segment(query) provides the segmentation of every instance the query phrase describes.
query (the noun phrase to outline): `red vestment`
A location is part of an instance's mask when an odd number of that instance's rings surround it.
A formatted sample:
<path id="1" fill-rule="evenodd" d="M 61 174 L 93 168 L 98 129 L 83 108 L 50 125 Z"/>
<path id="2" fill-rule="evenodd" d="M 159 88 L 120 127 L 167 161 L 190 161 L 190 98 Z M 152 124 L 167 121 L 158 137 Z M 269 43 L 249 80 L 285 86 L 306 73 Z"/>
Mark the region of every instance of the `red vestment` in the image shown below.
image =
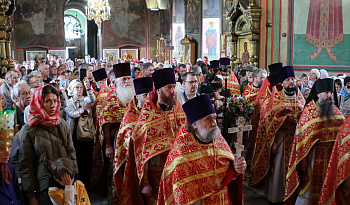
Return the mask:
<path id="1" fill-rule="evenodd" d="M 286 179 L 285 194 L 285 200 L 287 204 L 295 204 L 295 198 L 294 193 L 299 187 L 299 195 L 305 194 L 310 187 L 312 192 L 311 199 L 313 204 L 317 204 L 319 194 L 321 190 L 327 165 L 329 160 L 333 144 L 339 131 L 344 123 L 344 118 L 337 107 L 333 106 L 335 113 L 332 120 L 329 121 L 320 117 L 320 112 L 315 101 L 311 101 L 304 109 L 297 126 L 291 151 Z M 315 155 L 313 169 L 307 168 L 306 173 L 302 173 L 300 167 L 301 161 L 307 157 L 312 148 L 315 148 Z M 312 174 L 313 179 L 310 179 Z"/>
<path id="2" fill-rule="evenodd" d="M 122 120 L 126 110 L 126 105 L 119 100 L 115 91 L 115 89 L 111 89 L 105 99 L 100 111 L 100 115 L 98 117 L 99 133 L 101 134 L 95 139 L 94 148 L 93 161 L 93 165 L 91 177 L 91 186 L 94 187 L 99 181 L 103 171 L 105 162 L 104 157 L 104 135 L 103 131 L 102 126 L 107 123 L 120 123 Z"/>
<path id="3" fill-rule="evenodd" d="M 255 87 L 253 84 L 253 82 L 249 82 L 251 83 L 248 83 L 243 93 L 244 98 L 246 98 L 246 100 L 254 106 L 256 97 L 258 93 L 260 88 Z"/>
<path id="4" fill-rule="evenodd" d="M 243 175 L 235 172 L 233 166 L 235 158 L 230 148 L 225 140 L 222 136 L 210 144 L 201 144 L 195 139 L 194 135 L 186 130 L 184 125 L 179 132 L 172 148 L 168 156 L 163 172 L 159 187 L 158 204 L 192 204 L 198 201 L 202 201 L 202 204 L 243 204 Z M 231 180 L 236 177 L 236 180 Z"/>
<path id="5" fill-rule="evenodd" d="M 345 190 L 345 188 L 341 185 L 344 181 L 350 177 L 350 118 L 349 116 L 339 132 L 335 142 L 333 148 L 322 189 L 320 194 L 319 205 L 333 205 L 340 204 L 340 201 L 350 202 L 350 197 L 349 190 Z"/>
<path id="6" fill-rule="evenodd" d="M 234 73 L 232 72 L 229 76 L 227 80 L 227 89 L 229 89 L 231 93 L 231 95 L 241 95 L 239 82 L 238 81 Z M 222 86 L 225 87 L 225 79 L 222 83 Z"/>
<path id="7" fill-rule="evenodd" d="M 148 95 L 139 116 L 137 124 L 135 125 L 134 132 L 132 139 L 134 143 L 134 153 L 129 152 L 129 156 L 134 154 L 134 158 L 128 157 L 126 164 L 125 175 L 123 185 L 123 192 L 122 196 L 131 195 L 125 199 L 123 197 L 123 203 L 130 204 L 154 203 L 157 199 L 159 182 L 163 167 L 149 165 L 148 175 L 144 176 L 145 172 L 144 166 L 150 159 L 159 155 L 164 158 L 164 164 L 168 152 L 172 146 L 176 136 L 181 126 L 185 123 L 186 117 L 181 105 L 178 101 L 176 105 L 175 104 L 172 110 L 166 111 L 161 110 L 158 103 L 156 92 L 152 91 Z M 144 177 L 149 177 L 147 178 L 153 189 L 152 196 L 147 198 L 147 202 L 140 201 L 140 189 L 139 185 Z M 130 177 L 126 174 L 134 175 L 136 171 L 129 170 L 133 168 L 136 168 L 137 180 L 139 181 L 135 182 L 135 177 Z M 124 188 L 131 191 L 128 193 L 124 194 Z M 135 188 L 136 189 L 131 189 L 130 185 Z"/>
<path id="8" fill-rule="evenodd" d="M 115 153 L 113 165 L 113 192 L 115 195 L 118 191 L 119 196 L 121 194 L 122 186 L 122 172 L 125 171 L 120 169 L 126 160 L 129 147 L 130 138 L 132 137 L 134 128 L 137 122 L 140 112 L 136 104 L 135 96 L 129 104 L 127 108 L 119 129 L 118 133 L 116 134 L 115 145 Z"/>
<path id="9" fill-rule="evenodd" d="M 288 161 L 291 146 L 293 139 L 296 123 L 303 110 L 305 100 L 300 91 L 298 90 L 294 98 L 289 98 L 285 96 L 284 90 L 279 91 L 277 87 L 275 87 L 272 95 L 269 101 L 267 101 L 264 113 L 261 113 L 259 123 L 257 134 L 255 141 L 255 150 L 252 161 L 251 176 L 249 183 L 250 187 L 256 185 L 264 179 L 270 170 L 271 150 L 273 144 L 275 140 L 276 133 L 281 129 L 284 131 L 284 137 L 283 141 L 284 145 L 285 160 L 285 172 L 287 171 Z"/>

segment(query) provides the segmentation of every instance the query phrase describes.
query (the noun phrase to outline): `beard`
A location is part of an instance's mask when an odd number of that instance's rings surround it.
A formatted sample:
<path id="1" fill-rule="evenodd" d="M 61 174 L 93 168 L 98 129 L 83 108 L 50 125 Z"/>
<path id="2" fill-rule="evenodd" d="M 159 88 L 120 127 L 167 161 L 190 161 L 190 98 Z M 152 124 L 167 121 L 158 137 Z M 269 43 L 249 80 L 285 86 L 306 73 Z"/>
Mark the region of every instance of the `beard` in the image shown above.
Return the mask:
<path id="1" fill-rule="evenodd" d="M 284 89 L 285 89 L 287 93 L 291 93 L 296 92 L 297 88 L 294 84 L 290 85 L 288 87 L 284 87 Z"/>
<path id="2" fill-rule="evenodd" d="M 175 94 L 173 98 L 170 98 L 167 96 L 161 91 L 160 97 L 163 102 L 167 105 L 169 106 L 174 105 L 176 105 L 177 101 L 176 96 Z"/>
<path id="3" fill-rule="evenodd" d="M 132 99 L 135 95 L 135 90 L 133 85 L 128 85 L 130 86 L 117 86 L 116 92 L 117 94 L 117 96 L 120 101 L 125 104 L 128 104 Z"/>
<path id="4" fill-rule="evenodd" d="M 333 105 L 334 103 L 332 98 L 328 98 L 324 99 L 319 99 L 318 104 L 318 105 L 320 112 L 320 117 L 325 117 L 328 121 L 329 119 L 330 121 L 335 114 L 335 110 L 334 112 Z"/>
<path id="5" fill-rule="evenodd" d="M 219 127 L 217 126 L 207 129 L 202 128 L 200 124 L 198 124 L 198 132 L 202 139 L 208 142 L 212 141 L 219 138 L 221 135 L 221 131 Z"/>

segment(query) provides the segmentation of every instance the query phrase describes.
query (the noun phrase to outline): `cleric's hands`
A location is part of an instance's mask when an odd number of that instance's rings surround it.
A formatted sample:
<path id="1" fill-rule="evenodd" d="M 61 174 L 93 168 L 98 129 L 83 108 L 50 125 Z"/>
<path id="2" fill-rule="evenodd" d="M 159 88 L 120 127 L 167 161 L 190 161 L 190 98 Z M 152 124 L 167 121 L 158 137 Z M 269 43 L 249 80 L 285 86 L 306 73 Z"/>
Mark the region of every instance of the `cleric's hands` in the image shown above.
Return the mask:
<path id="1" fill-rule="evenodd" d="M 236 171 L 236 172 L 240 174 L 245 172 L 247 165 L 244 157 L 240 157 L 240 158 L 235 160 L 234 163 L 234 167 Z"/>
<path id="2" fill-rule="evenodd" d="M 152 186 L 148 183 L 144 184 L 142 184 L 142 188 L 141 193 L 148 197 L 150 197 L 152 194 Z"/>
<path id="3" fill-rule="evenodd" d="M 115 157 L 114 156 L 114 151 L 112 147 L 108 147 L 105 149 L 105 153 L 106 157 L 111 158 Z"/>

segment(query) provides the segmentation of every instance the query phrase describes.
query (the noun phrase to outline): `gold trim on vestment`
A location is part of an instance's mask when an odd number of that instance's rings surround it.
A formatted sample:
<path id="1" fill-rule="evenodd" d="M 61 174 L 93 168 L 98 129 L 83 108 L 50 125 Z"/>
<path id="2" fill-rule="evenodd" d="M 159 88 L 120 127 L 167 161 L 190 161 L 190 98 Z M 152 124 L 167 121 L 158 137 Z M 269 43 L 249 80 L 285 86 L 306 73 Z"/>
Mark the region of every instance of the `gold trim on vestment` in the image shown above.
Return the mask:
<path id="1" fill-rule="evenodd" d="M 319 122 L 323 122 L 327 120 L 324 118 L 322 118 L 318 117 L 318 118 L 308 121 L 308 122 L 297 130 L 295 134 L 296 135 L 302 132 L 310 126 L 311 124 Z M 330 119 L 335 120 L 343 119 L 345 118 L 341 115 L 336 115 Z"/>
<path id="2" fill-rule="evenodd" d="M 162 177 L 165 178 L 172 172 L 173 172 L 176 166 L 176 165 L 192 161 L 208 157 L 213 156 L 215 156 L 215 155 L 212 151 L 211 153 L 211 149 L 206 149 L 201 152 L 200 150 L 196 152 L 190 152 L 186 154 L 176 157 L 171 163 L 164 168 L 163 172 Z M 216 156 L 220 156 L 220 155 L 227 156 L 234 158 L 232 152 L 230 152 L 219 149 Z M 204 151 L 206 154 L 205 156 L 203 153 Z"/>
<path id="3" fill-rule="evenodd" d="M 342 126 L 337 126 L 339 127 L 326 128 L 328 127 L 312 131 L 307 135 L 307 137 L 297 144 L 296 149 L 297 150 L 302 146 L 306 143 L 305 142 L 309 141 L 310 137 L 312 137 L 312 135 L 319 134 L 321 132 L 328 131 L 326 130 L 333 131 L 338 131 L 340 130 Z M 326 140 L 329 141 L 335 141 L 335 139 L 333 140 Z"/>
<path id="4" fill-rule="evenodd" d="M 338 168 L 342 165 L 344 161 L 348 160 L 350 156 L 350 154 L 348 151 L 346 154 L 341 157 L 338 163 L 337 168 Z"/>

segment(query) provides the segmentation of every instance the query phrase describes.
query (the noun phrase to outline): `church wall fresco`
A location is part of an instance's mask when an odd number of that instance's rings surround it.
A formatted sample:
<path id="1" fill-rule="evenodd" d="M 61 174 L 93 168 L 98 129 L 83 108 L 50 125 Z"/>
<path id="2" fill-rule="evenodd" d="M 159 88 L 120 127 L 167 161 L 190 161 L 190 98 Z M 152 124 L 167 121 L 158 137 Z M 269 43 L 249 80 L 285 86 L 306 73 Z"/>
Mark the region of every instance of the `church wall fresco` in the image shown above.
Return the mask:
<path id="1" fill-rule="evenodd" d="M 349 50 L 350 44 L 350 24 L 346 24 L 346 20 L 350 18 L 350 14 L 343 11 L 348 11 L 350 8 L 350 1 L 346 0 L 325 0 L 327 7 L 325 7 L 321 0 L 295 0 L 293 9 L 294 13 L 293 17 L 294 25 L 293 29 L 292 56 L 292 64 L 296 67 L 317 67 L 324 66 L 332 68 L 339 67 L 345 67 L 350 68 L 350 54 Z M 324 18 L 320 19 L 320 13 L 323 13 Z"/>
<path id="2" fill-rule="evenodd" d="M 65 47 L 64 27 L 63 16 L 63 1 L 61 0 L 41 1 L 43 0 L 16 0 L 16 11 L 14 15 L 14 19 L 15 27 L 14 32 L 16 47 L 21 48 L 32 46 L 42 46 L 52 48 L 61 48 Z"/>
<path id="3" fill-rule="evenodd" d="M 188 0 L 186 5 L 185 6 L 185 16 L 186 21 L 185 22 L 185 26 L 186 34 L 199 34 L 201 30 L 201 21 L 202 5 L 202 1 L 196 0 Z"/>
<path id="4" fill-rule="evenodd" d="M 111 8 L 111 13 L 112 15 L 109 21 L 104 22 L 103 27 L 103 47 L 106 48 L 108 47 L 111 48 L 117 47 L 128 44 L 140 46 L 146 46 L 146 40 L 145 36 L 146 30 L 146 17 L 147 8 L 144 0 L 116 0 L 112 1 L 109 1 Z"/>

